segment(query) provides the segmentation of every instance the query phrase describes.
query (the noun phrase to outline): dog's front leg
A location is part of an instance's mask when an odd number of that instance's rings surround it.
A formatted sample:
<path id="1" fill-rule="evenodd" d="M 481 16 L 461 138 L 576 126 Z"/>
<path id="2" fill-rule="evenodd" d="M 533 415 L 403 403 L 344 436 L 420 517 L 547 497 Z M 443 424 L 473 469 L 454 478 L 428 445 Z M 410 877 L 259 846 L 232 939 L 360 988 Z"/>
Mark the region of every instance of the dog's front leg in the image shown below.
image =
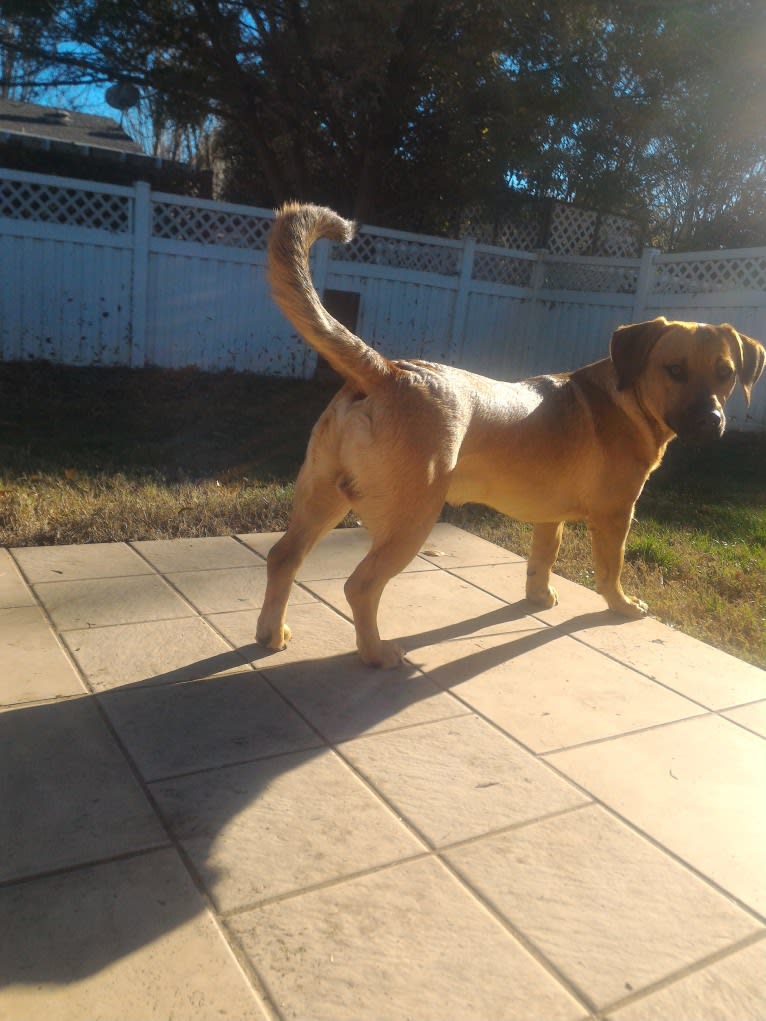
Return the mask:
<path id="1" fill-rule="evenodd" d="M 596 582 L 596 589 L 606 600 L 610 609 L 625 617 L 635 619 L 644 616 L 647 612 L 647 604 L 638 598 L 625 595 L 620 580 L 624 562 L 625 543 L 632 519 L 632 509 L 626 514 L 622 512 L 591 518 L 589 522 L 591 535 Z"/>
<path id="2" fill-rule="evenodd" d="M 532 543 L 527 566 L 526 597 L 534 605 L 549 609 L 558 603 L 557 591 L 551 585 L 551 571 L 560 547 L 563 530 L 563 522 L 556 523 L 536 523 L 533 529 Z"/>

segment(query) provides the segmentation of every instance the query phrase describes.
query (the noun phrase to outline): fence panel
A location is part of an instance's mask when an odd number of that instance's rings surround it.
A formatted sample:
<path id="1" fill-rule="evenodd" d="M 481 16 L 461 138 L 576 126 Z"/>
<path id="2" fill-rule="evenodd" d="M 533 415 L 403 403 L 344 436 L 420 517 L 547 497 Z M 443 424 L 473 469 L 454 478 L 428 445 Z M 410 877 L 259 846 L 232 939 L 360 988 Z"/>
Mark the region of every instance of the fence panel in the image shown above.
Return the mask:
<path id="1" fill-rule="evenodd" d="M 7 360 L 40 358 L 73 364 L 129 365 L 131 338 L 131 254 L 128 248 L 92 241 L 88 244 L 57 239 L 4 234 L 1 244 L 2 265 L 0 295 L 0 357 Z"/>
<path id="2" fill-rule="evenodd" d="M 388 357 L 414 357 L 449 363 L 454 357 L 450 331 L 456 292 L 455 282 L 444 282 L 444 278 L 434 278 L 433 282 L 418 280 L 415 274 L 399 272 L 398 278 L 392 274 L 371 273 L 367 268 L 332 260 L 328 268 L 327 288 L 360 294 L 358 331 L 370 345 Z"/>
<path id="3" fill-rule="evenodd" d="M 471 290 L 468 301 L 462 346 L 455 359 L 454 364 L 482 374 L 509 380 L 519 377 L 519 369 L 525 362 L 528 339 L 527 321 L 532 307 L 531 300 L 518 296 L 514 297 L 500 293 L 498 289 L 476 289 Z"/>
<path id="4" fill-rule="evenodd" d="M 273 305 L 265 279 L 265 246 L 272 213 L 257 208 L 150 192 L 144 183 L 128 188 L 0 169 L 0 359 L 43 358 L 77 364 L 193 366 L 213 370 L 230 369 L 309 377 L 317 358 Z M 751 336 L 766 339 L 766 248 L 666 255 L 647 249 L 642 259 L 578 257 L 520 251 L 365 227 L 348 247 L 321 242 L 313 254 L 317 286 L 359 294 L 359 333 L 372 345 L 391 357 L 417 357 L 454 364 L 504 379 L 570 369 L 605 356 L 612 331 L 619 324 L 656 316 L 713 322 L 727 321 Z M 761 384 L 748 411 L 739 397 L 730 404 L 730 419 L 736 427 L 766 429 L 766 385 Z"/>
<path id="5" fill-rule="evenodd" d="M 591 304 L 579 297 L 572 295 L 566 297 L 560 294 L 550 301 L 543 300 L 538 333 L 535 342 L 530 345 L 529 360 L 524 368 L 524 374 L 568 371 L 608 356 L 611 335 L 617 326 L 630 321 L 632 308 L 629 299 L 620 303 L 618 296 L 610 296 L 605 300 Z"/>
<path id="6" fill-rule="evenodd" d="M 270 299 L 265 278 L 265 260 L 262 254 L 255 258 L 252 253 L 237 253 L 237 259 L 217 248 L 209 252 L 151 251 L 150 260 L 148 313 L 146 335 L 146 361 L 163 367 L 178 368 L 193 365 L 206 370 L 246 370 L 260 373 L 303 377 L 315 359 L 313 353 L 288 325 Z"/>

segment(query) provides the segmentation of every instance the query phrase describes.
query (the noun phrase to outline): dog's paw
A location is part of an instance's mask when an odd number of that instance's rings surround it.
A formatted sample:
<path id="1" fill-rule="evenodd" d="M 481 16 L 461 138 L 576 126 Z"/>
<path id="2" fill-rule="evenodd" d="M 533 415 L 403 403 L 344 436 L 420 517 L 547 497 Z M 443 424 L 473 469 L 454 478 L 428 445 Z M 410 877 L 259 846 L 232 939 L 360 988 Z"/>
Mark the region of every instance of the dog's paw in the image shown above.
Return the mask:
<path id="1" fill-rule="evenodd" d="M 366 666 L 382 669 L 391 669 L 400 666 L 404 660 L 405 652 L 400 646 L 391 641 L 380 641 L 373 650 L 363 652 L 360 648 L 360 655 Z"/>
<path id="2" fill-rule="evenodd" d="M 527 589 L 526 598 L 533 606 L 544 609 L 550 609 L 558 604 L 558 595 L 556 589 L 549 585 L 546 590 L 541 592 Z"/>
<path id="3" fill-rule="evenodd" d="M 647 603 L 636 597 L 626 596 L 623 600 L 609 604 L 611 610 L 628 619 L 639 619 L 645 617 L 648 612 L 648 607 Z"/>
<path id="4" fill-rule="evenodd" d="M 256 632 L 256 641 L 261 647 L 274 651 L 283 651 L 286 647 L 292 636 L 291 630 L 287 624 L 273 633 L 272 630 L 261 625 L 259 620 Z"/>

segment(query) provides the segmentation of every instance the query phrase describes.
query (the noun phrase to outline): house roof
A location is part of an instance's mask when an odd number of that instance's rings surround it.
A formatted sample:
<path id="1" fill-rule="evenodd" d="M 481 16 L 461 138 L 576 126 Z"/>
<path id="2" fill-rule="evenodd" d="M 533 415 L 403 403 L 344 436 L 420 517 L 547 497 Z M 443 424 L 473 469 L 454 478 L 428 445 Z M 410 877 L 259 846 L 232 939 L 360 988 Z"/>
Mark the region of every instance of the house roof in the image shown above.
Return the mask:
<path id="1" fill-rule="evenodd" d="M 108 117 L 80 113 L 55 107 L 4 99 L 0 98 L 0 139 L 15 135 L 20 141 L 59 143 L 66 143 L 120 153 L 143 156 L 143 149 L 131 139 L 116 121 Z"/>

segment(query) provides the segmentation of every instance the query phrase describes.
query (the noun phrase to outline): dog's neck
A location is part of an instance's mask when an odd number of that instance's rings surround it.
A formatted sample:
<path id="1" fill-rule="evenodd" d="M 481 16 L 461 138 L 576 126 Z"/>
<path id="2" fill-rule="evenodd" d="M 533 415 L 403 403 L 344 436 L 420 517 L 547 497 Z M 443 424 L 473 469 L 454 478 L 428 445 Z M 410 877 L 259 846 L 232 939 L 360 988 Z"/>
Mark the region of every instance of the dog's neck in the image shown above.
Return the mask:
<path id="1" fill-rule="evenodd" d="M 614 389 L 613 396 L 636 426 L 639 435 L 646 437 L 643 446 L 647 468 L 647 474 L 651 473 L 661 462 L 668 444 L 676 435 L 663 420 L 652 411 L 643 398 L 639 386 L 633 386 L 620 391 L 617 387 L 616 373 L 614 373 L 613 380 Z"/>

